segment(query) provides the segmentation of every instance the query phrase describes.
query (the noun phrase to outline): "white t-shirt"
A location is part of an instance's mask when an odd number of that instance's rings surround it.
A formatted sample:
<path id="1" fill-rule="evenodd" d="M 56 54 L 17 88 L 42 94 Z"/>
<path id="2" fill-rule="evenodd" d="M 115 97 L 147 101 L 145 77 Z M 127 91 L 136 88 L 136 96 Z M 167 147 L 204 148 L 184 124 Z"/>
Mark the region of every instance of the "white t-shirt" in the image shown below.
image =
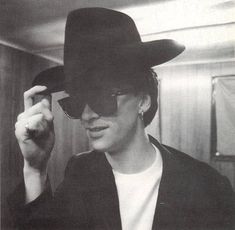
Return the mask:
<path id="1" fill-rule="evenodd" d="M 147 169 L 139 173 L 133 174 L 123 174 L 113 170 L 114 175 L 118 193 L 119 201 L 120 212 L 122 225 L 122 230 L 151 230 L 152 228 L 153 221 L 156 205 L 157 200 L 160 181 L 162 174 L 162 160 L 161 155 L 158 149 L 154 146 L 156 153 L 156 157 L 154 163 Z"/>

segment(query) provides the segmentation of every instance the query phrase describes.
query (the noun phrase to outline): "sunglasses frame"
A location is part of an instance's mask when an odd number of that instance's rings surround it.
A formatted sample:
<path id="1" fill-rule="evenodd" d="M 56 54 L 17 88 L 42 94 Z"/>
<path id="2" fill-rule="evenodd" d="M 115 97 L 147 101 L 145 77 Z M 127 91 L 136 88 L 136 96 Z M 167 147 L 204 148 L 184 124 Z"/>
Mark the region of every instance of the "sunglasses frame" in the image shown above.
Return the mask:
<path id="1" fill-rule="evenodd" d="M 109 94 L 109 96 L 114 97 L 118 98 L 116 97 L 118 96 L 125 95 L 129 93 L 134 92 L 134 87 L 129 87 L 125 88 L 121 88 L 123 89 L 118 88 L 114 88 L 111 90 L 110 91 L 110 95 L 109 92 L 106 93 L 108 93 L 107 95 Z M 71 97 L 69 96 L 58 100 L 57 101 L 61 107 L 66 116 L 71 119 L 81 119 L 81 115 L 79 116 L 73 116 L 68 113 L 65 108 L 65 104 L 69 102 L 67 101 L 71 99 Z M 101 116 L 105 116 L 100 113 L 97 113 L 95 110 L 94 112 Z M 84 106 L 83 111 L 85 107 L 85 106 L 87 103 Z"/>

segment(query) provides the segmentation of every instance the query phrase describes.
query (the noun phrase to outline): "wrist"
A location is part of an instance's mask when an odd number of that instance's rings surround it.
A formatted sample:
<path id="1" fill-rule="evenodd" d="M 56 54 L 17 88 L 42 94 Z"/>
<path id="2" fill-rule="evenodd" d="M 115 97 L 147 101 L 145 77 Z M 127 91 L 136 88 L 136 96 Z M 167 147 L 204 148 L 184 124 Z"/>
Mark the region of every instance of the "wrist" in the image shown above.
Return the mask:
<path id="1" fill-rule="evenodd" d="M 46 176 L 47 174 L 47 166 L 43 165 L 45 166 L 40 165 L 39 167 L 39 165 L 35 166 L 36 165 L 32 166 L 33 165 L 28 162 L 29 161 L 24 160 L 24 163 L 23 172 L 25 176 L 29 175 L 42 176 Z"/>
<path id="2" fill-rule="evenodd" d="M 47 170 L 39 170 L 32 167 L 26 162 L 25 161 L 23 172 L 24 176 L 25 190 L 26 191 L 25 198 L 26 203 L 30 202 L 37 198 L 45 189 L 46 188 L 47 176 Z"/>
<path id="3" fill-rule="evenodd" d="M 40 184 L 43 188 L 45 184 L 47 179 L 47 171 L 46 167 L 38 169 L 38 168 L 31 167 L 29 163 L 26 161 L 24 161 L 23 173 L 25 182 L 27 185 L 27 183 L 32 184 Z"/>
<path id="4" fill-rule="evenodd" d="M 39 184 L 44 187 L 45 182 L 46 184 L 47 176 L 47 171 L 42 171 L 26 167 L 24 167 L 23 171 L 24 179 L 26 184 L 28 183 Z"/>

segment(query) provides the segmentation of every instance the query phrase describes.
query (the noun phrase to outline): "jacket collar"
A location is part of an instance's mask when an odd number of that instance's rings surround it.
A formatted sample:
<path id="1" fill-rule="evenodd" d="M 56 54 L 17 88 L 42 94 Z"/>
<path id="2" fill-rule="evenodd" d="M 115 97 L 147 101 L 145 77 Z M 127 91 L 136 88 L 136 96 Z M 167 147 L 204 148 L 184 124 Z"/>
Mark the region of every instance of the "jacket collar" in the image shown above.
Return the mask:
<path id="1" fill-rule="evenodd" d="M 179 152 L 173 149 L 169 150 L 169 148 L 159 143 L 157 140 L 150 136 L 150 140 L 159 150 L 161 154 L 163 161 L 163 169 L 161 181 L 160 183 L 158 197 L 153 224 L 153 230 L 160 229 L 177 229 L 180 227 L 175 224 L 180 222 L 177 220 L 180 215 L 181 211 L 180 209 L 185 206 L 183 203 L 185 199 L 186 190 L 188 185 L 187 173 L 185 171 L 185 167 L 182 163 L 178 156 Z"/>

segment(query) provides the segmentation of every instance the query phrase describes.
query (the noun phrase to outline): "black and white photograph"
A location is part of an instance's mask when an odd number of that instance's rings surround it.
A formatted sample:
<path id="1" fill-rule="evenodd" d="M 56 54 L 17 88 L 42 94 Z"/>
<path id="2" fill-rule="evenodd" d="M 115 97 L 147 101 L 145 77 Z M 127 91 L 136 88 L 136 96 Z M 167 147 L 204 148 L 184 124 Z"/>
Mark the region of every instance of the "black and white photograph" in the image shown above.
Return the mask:
<path id="1" fill-rule="evenodd" d="M 1 216 L 0 229 L 5 230 L 235 230 L 235 0 L 89 0 L 0 0 L 0 102 Z"/>

